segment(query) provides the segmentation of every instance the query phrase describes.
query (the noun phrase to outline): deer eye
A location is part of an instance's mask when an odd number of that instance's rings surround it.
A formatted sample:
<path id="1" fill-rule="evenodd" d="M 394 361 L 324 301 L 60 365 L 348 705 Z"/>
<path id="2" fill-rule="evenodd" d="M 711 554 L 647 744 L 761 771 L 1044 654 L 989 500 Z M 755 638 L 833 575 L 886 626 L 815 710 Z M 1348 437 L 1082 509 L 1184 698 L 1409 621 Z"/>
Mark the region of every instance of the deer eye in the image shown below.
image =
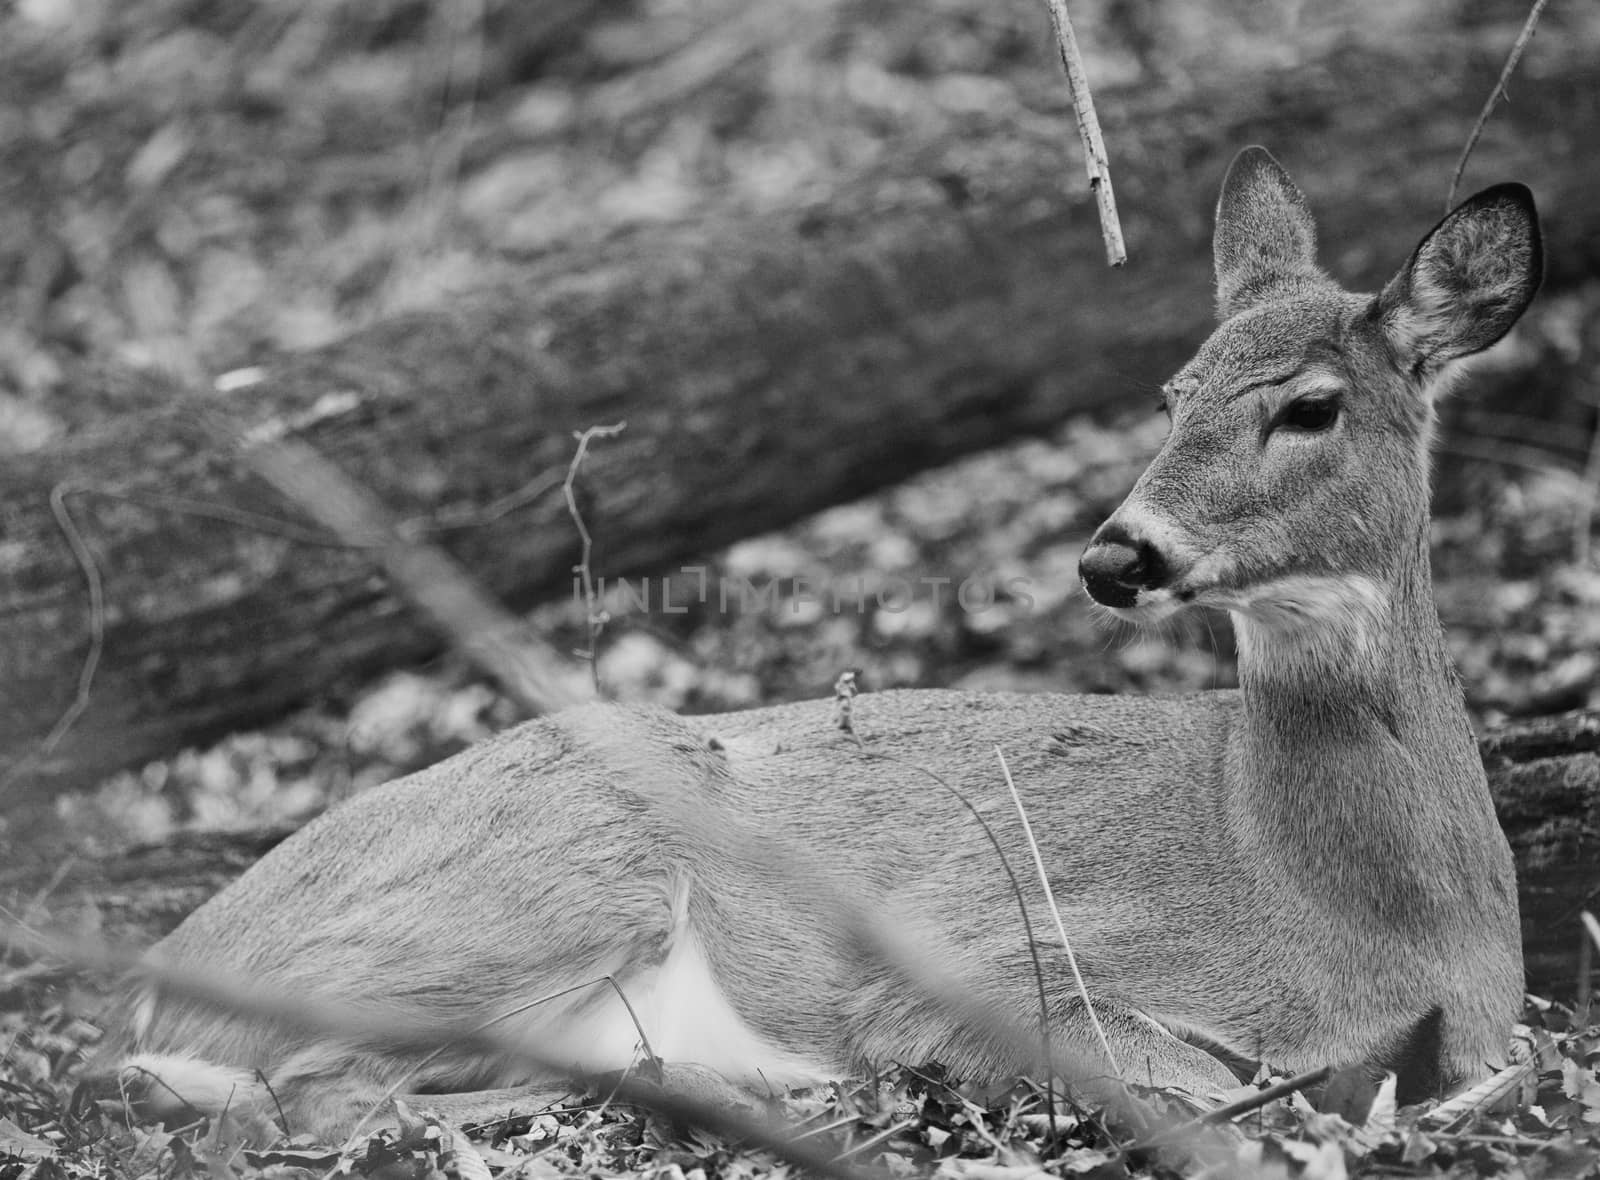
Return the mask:
<path id="1" fill-rule="evenodd" d="M 1287 404 L 1280 412 L 1274 426 L 1305 433 L 1313 433 L 1327 430 L 1335 423 L 1339 415 L 1340 407 L 1337 398 L 1323 396 L 1297 398 Z"/>

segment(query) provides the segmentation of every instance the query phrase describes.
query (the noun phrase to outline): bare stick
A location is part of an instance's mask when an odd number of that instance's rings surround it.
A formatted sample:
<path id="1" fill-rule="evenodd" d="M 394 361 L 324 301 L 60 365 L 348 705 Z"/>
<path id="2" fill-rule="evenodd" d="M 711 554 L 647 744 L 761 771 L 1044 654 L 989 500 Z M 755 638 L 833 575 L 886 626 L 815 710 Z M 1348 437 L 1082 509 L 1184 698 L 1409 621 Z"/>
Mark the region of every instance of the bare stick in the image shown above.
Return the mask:
<path id="1" fill-rule="evenodd" d="M 1494 88 L 1479 114 L 1455 168 L 1445 207 L 1447 213 L 1455 206 L 1458 188 L 1469 159 L 1498 100 L 1502 98 L 1509 100 L 1505 87 L 1533 34 L 1548 0 L 1535 0 L 1508 56 Z"/>
<path id="2" fill-rule="evenodd" d="M 834 1158 L 835 1163 L 842 1161 L 851 1156 L 859 1154 L 881 1143 L 906 1130 L 918 1125 L 920 1117 L 892 1124 L 884 1130 L 837 1154 Z"/>
<path id="3" fill-rule="evenodd" d="M 39 753 L 47 757 L 55 748 L 61 738 L 88 706 L 94 677 L 104 645 L 105 633 L 105 606 L 102 580 L 93 555 L 76 526 L 66 504 L 66 496 L 79 489 L 72 485 L 62 484 L 53 488 L 50 497 L 52 510 L 80 568 L 87 584 L 90 609 L 90 648 L 79 673 L 77 688 L 72 704 L 51 730 L 41 745 Z"/>
<path id="4" fill-rule="evenodd" d="M 581 541 L 580 560 L 573 571 L 581 586 L 585 599 L 589 640 L 587 650 L 578 654 L 589 662 L 596 695 L 602 695 L 597 662 L 597 648 L 599 636 L 609 617 L 603 610 L 598 609 L 591 570 L 592 540 L 576 501 L 575 484 L 578 473 L 592 439 L 614 437 L 626 428 L 626 421 L 610 425 L 590 427 L 574 435 L 577 445 L 562 487 L 568 510 Z"/>
<path id="5" fill-rule="evenodd" d="M 1109 266 L 1119 267 L 1125 264 L 1127 256 L 1116 206 L 1105 148 L 1081 56 L 1064 0 L 1047 0 L 1062 63 L 1066 73 L 1080 137 L 1084 146 L 1089 184 L 1095 197 Z"/>
<path id="6" fill-rule="evenodd" d="M 67 497 L 84 489 L 77 484 L 63 483 L 52 488 L 50 495 L 51 510 L 83 575 L 88 591 L 90 644 L 79 671 L 73 699 L 38 746 L 10 765 L 0 775 L 0 798 L 4 795 L 11 785 L 52 753 L 65 735 L 89 706 L 94 678 L 104 649 L 105 631 L 105 609 L 103 583 L 98 566 L 67 506 Z"/>
<path id="7" fill-rule="evenodd" d="M 1323 1066 L 1269 1086 L 1256 1093 L 1208 1112 L 1200 1117 L 1199 1122 L 1208 1125 L 1215 1125 L 1232 1120 L 1265 1106 L 1270 1103 L 1325 1081 L 1332 1073 L 1332 1066 Z"/>
<path id="8" fill-rule="evenodd" d="M 1136 1144 L 1131 1150 L 1145 1150 L 1168 1142 L 1177 1137 L 1192 1133 L 1200 1127 L 1216 1126 L 1229 1122 L 1278 1100 L 1325 1081 L 1333 1073 L 1332 1066 L 1323 1066 L 1276 1083 L 1259 1091 L 1205 1113 L 1188 1122 L 1167 1129 Z"/>

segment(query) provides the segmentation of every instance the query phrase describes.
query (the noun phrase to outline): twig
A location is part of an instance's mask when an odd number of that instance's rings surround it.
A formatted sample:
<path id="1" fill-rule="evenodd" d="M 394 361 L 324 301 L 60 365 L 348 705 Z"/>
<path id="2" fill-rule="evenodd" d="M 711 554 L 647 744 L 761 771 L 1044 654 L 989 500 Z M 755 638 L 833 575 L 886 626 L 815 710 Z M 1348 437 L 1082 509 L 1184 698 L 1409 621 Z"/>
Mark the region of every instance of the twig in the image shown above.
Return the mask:
<path id="1" fill-rule="evenodd" d="M 1202 1115 L 1197 1121 L 1204 1125 L 1218 1125 L 1259 1109 L 1281 1098 L 1287 1097 L 1326 1080 L 1332 1073 L 1332 1066 L 1324 1066 L 1292 1077 Z"/>
<path id="2" fill-rule="evenodd" d="M 1077 120 L 1078 131 L 1084 147 L 1089 185 L 1095 196 L 1109 266 L 1116 267 L 1124 265 L 1127 255 L 1116 207 L 1105 147 L 1080 53 L 1064 0 L 1047 0 L 1062 63 L 1064 67 Z"/>
<path id="3" fill-rule="evenodd" d="M 1203 1114 L 1189 1121 L 1164 1130 L 1136 1144 L 1129 1150 L 1147 1150 L 1153 1147 L 1166 1145 L 1172 1140 L 1205 1127 L 1221 1125 L 1326 1080 L 1332 1073 L 1332 1066 L 1325 1066 L 1300 1074 Z"/>
<path id="4" fill-rule="evenodd" d="M 443 30 L 445 65 L 439 96 L 440 114 L 438 132 L 432 136 L 427 154 L 426 175 L 414 227 L 415 238 L 420 244 L 419 257 L 436 247 L 450 194 L 455 186 L 476 109 L 477 93 L 481 80 L 485 54 L 485 5 L 482 0 L 456 0 L 438 7 L 436 17 Z M 458 63 L 458 49 L 466 46 L 468 61 L 463 69 Z M 450 109 L 459 92 L 459 107 Z"/>
<path id="5" fill-rule="evenodd" d="M 851 1156 L 859 1154 L 905 1130 L 918 1124 L 919 1118 L 913 1118 L 891 1125 L 880 1132 L 840 1152 L 833 1157 L 836 1163 Z"/>
<path id="6" fill-rule="evenodd" d="M 337 549 L 365 549 L 375 547 L 380 541 L 341 537 L 328 530 L 308 526 L 294 521 L 228 505 L 154 492 L 124 491 L 93 485 L 76 485 L 69 494 L 95 497 L 219 521 L 302 544 Z"/>
<path id="7" fill-rule="evenodd" d="M 30 924 L 42 908 L 49 897 L 78 863 L 78 855 L 74 853 L 64 857 L 56 867 L 47 882 L 39 889 L 23 911 L 20 919 L 23 924 Z"/>
<path id="8" fill-rule="evenodd" d="M 706 7 L 713 17 L 660 59 L 635 66 L 615 81 L 600 83 L 588 90 L 580 108 L 580 118 L 610 128 L 629 126 L 632 121 L 680 110 L 699 93 L 719 83 L 726 84 L 745 60 L 826 32 L 834 25 L 835 0 L 796 6 L 788 0 L 766 0 L 762 2 Z"/>
<path id="9" fill-rule="evenodd" d="M 1517 1136 L 1463 1133 L 1444 1133 L 1450 1143 L 1481 1143 L 1505 1146 L 1525 1150 L 1537 1150 L 1550 1147 L 1551 1139 L 1526 1136 Z"/>
<path id="10" fill-rule="evenodd" d="M 488 505 L 440 509 L 437 513 L 405 519 L 397 525 L 398 532 L 408 539 L 461 529 L 482 527 L 498 520 L 518 509 L 534 502 L 562 485 L 564 475 L 554 471 L 545 471 L 534 477 L 515 490 L 492 501 Z"/>
<path id="11" fill-rule="evenodd" d="M 1030 822 L 1001 748 L 997 744 L 995 751 L 1012 800 L 1020 819 L 1025 837 L 1043 888 L 1047 904 L 1066 955 L 1078 991 L 1107 1060 L 1119 1078 L 1124 1078 L 1123 1072 L 1111 1048 L 1093 1004 L 1065 929 Z"/>
<path id="12" fill-rule="evenodd" d="M 139 977 L 167 993 L 216 1011 L 266 1021 L 331 1039 L 380 1043 L 394 1052 L 420 1051 L 453 1046 L 516 1062 L 554 1077 L 565 1077 L 569 1069 L 524 1036 L 497 1035 L 472 1027 L 409 1019 L 402 1016 L 296 995 L 269 995 L 253 987 L 247 980 L 187 965 L 168 965 L 87 943 L 49 938 L 5 922 L 0 931 L 37 955 L 61 959 L 85 971 Z M 679 1122 L 695 1125 L 759 1146 L 790 1162 L 836 1180 L 859 1180 L 862 1174 L 835 1161 L 832 1155 L 806 1142 L 792 1139 L 784 1126 L 666 1090 L 659 1085 L 625 1078 L 618 1088 L 620 1098 Z"/>
<path id="13" fill-rule="evenodd" d="M 278 1116 L 278 1123 L 286 1137 L 292 1137 L 293 1132 L 288 1123 L 287 1118 L 276 1090 L 261 1068 L 254 1070 L 256 1079 L 265 1089 L 272 1100 Z M 220 1120 L 216 1126 L 219 1131 L 221 1126 Z M 127 1101 L 124 1094 L 124 1100 L 125 1106 Z"/>
<path id="14" fill-rule="evenodd" d="M 596 650 L 600 633 L 610 618 L 603 609 L 598 609 L 590 564 L 593 542 L 576 500 L 575 484 L 578 473 L 592 439 L 614 437 L 626 428 L 626 421 L 609 425 L 592 426 L 574 435 L 577 445 L 562 487 L 569 513 L 581 539 L 580 561 L 573 567 L 575 575 L 580 581 L 586 604 L 589 643 L 587 650 L 577 654 L 588 661 L 596 694 L 601 694 Z"/>
<path id="15" fill-rule="evenodd" d="M 848 1114 L 805 1130 L 799 1130 L 806 1122 L 820 1117 L 829 1112 L 826 1108 L 816 1114 L 800 1120 L 794 1125 L 796 1132 L 793 1137 L 799 1139 L 830 1133 L 856 1123 L 860 1116 L 856 1114 Z"/>
<path id="16" fill-rule="evenodd" d="M 947 1084 L 913 1067 L 906 1066 L 906 1072 L 922 1080 L 931 1087 L 944 1084 L 954 1098 L 961 1103 L 968 1116 L 967 1125 L 995 1151 L 997 1157 L 1001 1157 L 1007 1148 L 989 1127 L 989 1112 L 958 1089 L 950 1089 Z M 1048 1119 L 1048 1131 L 1052 1142 L 1058 1136 L 1054 1118 L 1049 1117 L 1049 1107 L 1046 1115 L 1041 1117 L 1041 1121 Z"/>
<path id="17" fill-rule="evenodd" d="M 1532 36 L 1548 0 L 1535 0 L 1508 56 L 1494 88 L 1482 108 L 1459 158 L 1452 178 L 1445 206 L 1447 214 L 1455 205 L 1458 188 L 1471 154 L 1475 147 L 1498 100 L 1503 97 L 1510 101 L 1505 87 Z"/>
<path id="18" fill-rule="evenodd" d="M 94 678 L 104 649 L 105 631 L 105 610 L 103 585 L 98 566 L 66 504 L 67 497 L 85 489 L 74 483 L 61 483 L 52 488 L 49 498 L 52 512 L 85 579 L 89 600 L 89 647 L 79 671 L 74 697 L 45 737 L 34 749 L 16 760 L 0 776 L 0 797 L 28 770 L 50 755 L 89 705 Z"/>

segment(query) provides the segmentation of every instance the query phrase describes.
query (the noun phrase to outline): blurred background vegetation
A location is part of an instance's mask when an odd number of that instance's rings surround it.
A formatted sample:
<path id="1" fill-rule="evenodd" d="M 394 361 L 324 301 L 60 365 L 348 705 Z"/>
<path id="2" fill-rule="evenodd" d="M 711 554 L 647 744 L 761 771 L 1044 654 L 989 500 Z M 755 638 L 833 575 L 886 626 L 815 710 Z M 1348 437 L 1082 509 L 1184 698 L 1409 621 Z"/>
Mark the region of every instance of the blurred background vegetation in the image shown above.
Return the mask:
<path id="1" fill-rule="evenodd" d="M 491 278 L 576 243 L 657 224 L 819 204 L 897 145 L 1016 125 L 1045 127 L 1064 144 L 1063 187 L 1079 184 L 1078 149 L 1046 13 L 1035 0 L 19 0 L 0 10 L 0 453 L 47 449 L 104 419 L 288 353 L 324 345 L 404 311 L 442 307 Z M 1052 438 L 1020 441 L 705 559 L 713 575 L 881 587 L 891 577 L 1023 579 L 1030 593 L 975 612 L 923 596 L 908 610 L 831 611 L 783 600 L 771 610 L 618 613 L 600 639 L 599 678 L 616 695 L 702 712 L 827 693 L 840 670 L 859 667 L 868 688 L 919 685 L 1072 690 L 1188 690 L 1232 684 L 1233 654 L 1225 620 L 1196 618 L 1157 638 L 1108 632 L 1077 591 L 1076 555 L 1161 441 L 1166 427 L 1130 379 L 1127 416 L 1073 421 Z M 1477 721 L 1600 704 L 1600 566 L 1593 541 L 1600 361 L 1600 242 L 1563 255 L 1564 278 L 1446 414 L 1436 551 L 1441 609 Z M 283 724 L 118 776 L 91 802 L 64 800 L 60 813 L 92 846 L 194 826 L 239 827 L 304 817 L 350 791 L 427 763 L 515 719 L 515 710 L 453 655 L 373 684 L 353 683 Z M 1139 143 L 1181 153 L 1182 136 L 1118 137 L 1129 107 L 1156 94 L 1186 122 L 1207 119 L 1184 102 L 1249 71 L 1321 71 L 1348 46 L 1450 45 L 1498 65 L 1526 11 L 1498 0 L 1364 0 L 1328 6 L 1289 0 L 1079 0 L 1072 6 L 1107 129 L 1113 176 Z M 1546 49 L 1600 53 L 1600 7 L 1557 0 L 1512 86 L 1512 99 L 1540 88 Z M 585 646 L 585 610 L 570 601 L 539 608 L 533 625 L 567 651 Z M 1135 267 L 1168 264 L 1159 225 L 1129 239 Z M 1463 140 L 1486 93 L 1454 95 Z M 1495 377 L 1539 370 L 1538 389 Z M 1289 162 L 1314 146 L 1271 143 Z M 1410 212 L 1424 230 L 1434 208 Z"/>

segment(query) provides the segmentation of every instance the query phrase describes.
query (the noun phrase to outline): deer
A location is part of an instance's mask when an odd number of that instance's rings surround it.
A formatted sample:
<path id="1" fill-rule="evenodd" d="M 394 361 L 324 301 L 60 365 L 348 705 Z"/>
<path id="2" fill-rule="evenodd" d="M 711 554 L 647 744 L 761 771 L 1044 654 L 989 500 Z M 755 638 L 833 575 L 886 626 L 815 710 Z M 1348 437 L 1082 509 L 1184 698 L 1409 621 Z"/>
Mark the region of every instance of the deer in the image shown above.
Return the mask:
<path id="1" fill-rule="evenodd" d="M 1542 244 L 1532 194 L 1518 183 L 1489 187 L 1451 210 L 1377 294 L 1348 293 L 1317 265 L 1315 224 L 1300 190 L 1266 149 L 1246 148 L 1230 165 L 1217 204 L 1213 243 L 1217 328 L 1160 392 L 1171 430 L 1153 461 L 1081 553 L 1086 596 L 1109 615 L 1146 627 L 1198 606 L 1228 613 L 1236 635 L 1239 688 L 1166 697 L 890 690 L 855 697 L 846 730 L 831 699 L 692 718 L 645 706 L 593 703 L 525 723 L 433 767 L 344 801 L 283 842 L 151 949 L 154 962 L 228 973 L 266 994 L 451 1025 L 495 1021 L 577 1072 L 625 1069 L 649 1052 L 749 1093 L 854 1076 L 869 1066 L 936 1061 L 964 1079 L 1006 1078 L 1040 1068 L 1040 1057 L 916 988 L 903 964 L 873 953 L 835 899 L 890 923 L 998 1019 L 1047 1029 L 1056 1047 L 1096 1074 L 1217 1100 L 1253 1062 L 1284 1071 L 1350 1065 L 1394 1071 L 1400 1102 L 1446 1095 L 1503 1066 L 1523 987 L 1516 879 L 1431 592 L 1429 497 L 1434 406 L 1466 359 L 1499 341 L 1524 312 L 1542 279 Z M 292 1133 L 343 1135 L 393 1092 L 440 1100 L 540 1084 L 527 1065 L 479 1047 L 417 1059 L 363 1036 L 334 1040 L 203 1006 L 138 982 L 108 1048 L 121 1098 L 143 1116 L 250 1111 Z M 1007 881 L 977 821 L 982 816 L 1009 857 L 1027 858 L 996 748 L 1025 807 L 1083 985 L 1076 983 L 1064 946 L 1028 937 L 1013 888 L 1035 914 L 1047 904 L 1038 881 Z"/>

